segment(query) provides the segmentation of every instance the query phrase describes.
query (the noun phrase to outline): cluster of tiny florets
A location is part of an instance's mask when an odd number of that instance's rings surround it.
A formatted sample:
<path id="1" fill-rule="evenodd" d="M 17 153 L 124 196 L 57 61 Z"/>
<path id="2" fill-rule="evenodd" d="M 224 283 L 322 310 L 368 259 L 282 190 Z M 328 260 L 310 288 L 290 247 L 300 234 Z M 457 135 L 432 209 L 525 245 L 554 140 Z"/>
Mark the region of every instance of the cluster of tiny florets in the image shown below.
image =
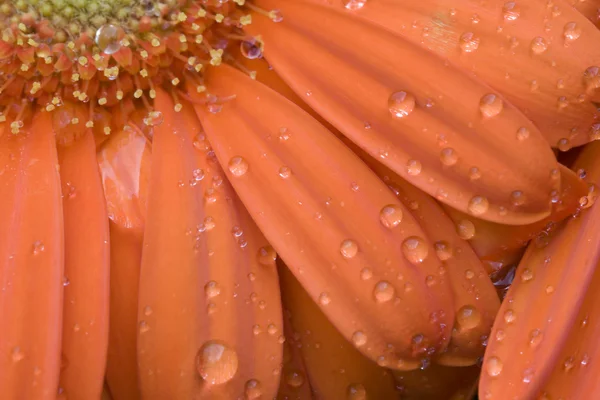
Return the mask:
<path id="1" fill-rule="evenodd" d="M 182 108 L 181 98 L 190 99 L 191 91 L 196 100 L 214 107 L 224 101 L 207 92 L 203 70 L 218 66 L 225 62 L 234 65 L 253 77 L 255 72 L 246 70 L 229 50 L 235 45 L 240 47 L 240 53 L 247 58 L 261 57 L 263 44 L 260 38 L 245 34 L 243 27 L 252 23 L 252 13 L 261 14 L 277 22 L 282 19 L 277 10 L 262 10 L 247 0 L 20 0 L 1 2 L 0 10 L 0 121 L 10 123 L 12 133 L 19 133 L 35 106 L 53 112 L 69 102 L 81 111 L 71 113 L 70 124 L 99 129 L 106 134 L 125 125 L 133 112 L 144 110 L 144 124 L 151 125 L 159 118 L 152 105 L 158 87 L 165 88 L 173 97 L 176 112 Z"/>

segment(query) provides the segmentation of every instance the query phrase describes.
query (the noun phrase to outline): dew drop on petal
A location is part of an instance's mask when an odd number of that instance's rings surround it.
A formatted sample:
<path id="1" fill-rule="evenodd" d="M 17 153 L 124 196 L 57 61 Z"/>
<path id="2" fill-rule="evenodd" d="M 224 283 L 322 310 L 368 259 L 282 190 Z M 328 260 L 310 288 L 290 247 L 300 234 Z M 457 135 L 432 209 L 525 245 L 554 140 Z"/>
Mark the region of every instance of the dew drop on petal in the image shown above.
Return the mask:
<path id="1" fill-rule="evenodd" d="M 290 168 L 286 166 L 282 166 L 279 170 L 279 176 L 284 179 L 285 179 L 289 178 L 292 174 L 292 172 Z"/>
<path id="2" fill-rule="evenodd" d="M 320 294 L 318 300 L 321 305 L 327 305 L 331 302 L 331 298 L 329 294 L 325 292 L 324 292 Z"/>
<path id="3" fill-rule="evenodd" d="M 350 239 L 346 239 L 341 243 L 340 247 L 340 251 L 343 257 L 350 259 L 356 256 L 358 252 L 358 245 L 355 241 Z"/>
<path id="4" fill-rule="evenodd" d="M 481 313 L 473 306 L 469 305 L 465 305 L 459 309 L 456 315 L 456 321 L 459 327 L 467 330 L 472 329 L 476 327 L 480 324 L 481 320 Z"/>
<path id="5" fill-rule="evenodd" d="M 298 388 L 302 386 L 303 385 L 305 380 L 304 376 L 301 372 L 297 371 L 290 371 L 286 376 L 285 378 L 286 384 L 294 388 Z"/>
<path id="6" fill-rule="evenodd" d="M 363 8 L 367 2 L 367 0 L 342 0 L 342 2 L 345 8 L 352 11 L 358 10 Z"/>
<path id="7" fill-rule="evenodd" d="M 356 347 L 359 347 L 365 345 L 367 341 L 367 336 L 361 331 L 355 331 L 352 336 L 352 341 Z"/>
<path id="8" fill-rule="evenodd" d="M 258 58 L 262 56 L 262 52 L 260 46 L 250 41 L 242 41 L 240 44 L 240 51 L 243 56 L 248 59 L 254 59 Z"/>
<path id="9" fill-rule="evenodd" d="M 514 21 L 518 19 L 520 15 L 520 9 L 516 2 L 510 1 L 505 3 L 502 10 L 503 12 L 503 16 L 506 21 Z"/>
<path id="10" fill-rule="evenodd" d="M 245 384 L 244 392 L 246 400 L 255 400 L 259 399 L 262 395 L 262 389 L 261 385 L 259 381 L 254 379 L 250 379 L 252 380 L 248 380 Z"/>
<path id="11" fill-rule="evenodd" d="M 230 347 L 223 343 L 215 341 L 208 341 L 200 349 L 197 356 L 197 366 L 198 372 L 204 381 L 210 384 L 217 385 L 225 383 L 231 380 L 235 375 L 237 371 L 239 362 L 237 353 Z"/>
<path id="12" fill-rule="evenodd" d="M 529 343 L 531 347 L 537 347 L 541 342 L 543 338 L 543 334 L 541 330 L 539 329 L 535 329 L 530 332 L 529 339 Z"/>
<path id="13" fill-rule="evenodd" d="M 503 364 L 501 360 L 497 357 L 493 356 L 488 358 L 485 364 L 485 369 L 488 374 L 489 375 L 493 377 L 499 376 L 503 368 Z"/>
<path id="14" fill-rule="evenodd" d="M 352 384 L 348 386 L 346 396 L 347 400 L 367 400 L 367 395 L 365 387 L 361 384 Z"/>
<path id="15" fill-rule="evenodd" d="M 437 256 L 441 261 L 445 261 L 450 259 L 453 255 L 453 250 L 451 246 L 448 242 L 444 241 L 438 241 L 434 243 L 434 248 Z"/>
<path id="16" fill-rule="evenodd" d="M 408 261 L 414 264 L 419 264 L 423 262 L 428 255 L 429 251 L 428 247 L 424 239 L 416 236 L 411 236 L 404 240 L 402 244 L 402 250 L 404 255 Z"/>
<path id="17" fill-rule="evenodd" d="M 422 165 L 420 161 L 411 159 L 412 160 L 408 160 L 407 165 L 407 173 L 412 176 L 416 176 L 420 174 L 422 169 Z"/>
<path id="18" fill-rule="evenodd" d="M 382 303 L 387 302 L 391 300 L 395 297 L 395 290 L 393 286 L 389 282 L 385 281 L 379 281 L 375 286 L 373 293 L 374 297 L 377 302 Z"/>
<path id="19" fill-rule="evenodd" d="M 159 111 L 150 111 L 143 119 L 144 124 L 148 126 L 157 126 L 161 124 L 164 120 L 163 114 Z"/>
<path id="20" fill-rule="evenodd" d="M 459 44 L 462 51 L 466 53 L 470 53 L 478 49 L 480 41 L 479 37 L 478 37 L 472 32 L 466 32 L 461 35 L 459 40 Z"/>
<path id="21" fill-rule="evenodd" d="M 261 247 L 258 251 L 258 261 L 261 265 L 268 266 L 273 266 L 276 260 L 277 256 L 277 254 L 272 246 L 269 245 Z"/>
<path id="22" fill-rule="evenodd" d="M 523 192 L 519 190 L 517 190 L 512 192 L 510 198 L 511 198 L 511 202 L 513 206 L 520 206 L 524 204 L 525 202 L 525 196 Z"/>
<path id="23" fill-rule="evenodd" d="M 387 228 L 393 228 L 397 226 L 401 223 L 403 216 L 402 210 L 399 206 L 395 205 L 387 205 L 381 209 L 380 214 L 380 221 L 383 226 Z"/>
<path id="24" fill-rule="evenodd" d="M 530 133 L 529 129 L 525 127 L 522 127 L 517 130 L 516 136 L 519 141 L 523 141 L 529 138 L 530 137 Z"/>
<path id="25" fill-rule="evenodd" d="M 457 225 L 457 232 L 460 238 L 465 239 L 463 240 L 468 240 L 474 237 L 475 235 L 475 227 L 474 225 L 471 221 L 464 219 L 460 221 L 459 221 Z"/>
<path id="26" fill-rule="evenodd" d="M 490 93 L 483 96 L 480 101 L 479 108 L 481 113 L 483 117 L 489 118 L 497 116 L 503 109 L 504 104 L 501 98 L 494 94 Z"/>
<path id="27" fill-rule="evenodd" d="M 458 160 L 458 156 L 455 150 L 451 148 L 445 148 L 441 150 L 440 155 L 440 160 L 443 164 L 447 166 L 451 166 L 455 164 Z"/>
<path id="28" fill-rule="evenodd" d="M 489 210 L 489 202 L 486 197 L 480 196 L 475 196 L 470 199 L 468 206 L 468 211 L 473 215 L 477 216 L 481 215 L 485 213 Z"/>
<path id="29" fill-rule="evenodd" d="M 565 42 L 571 42 L 577 40 L 581 35 L 582 31 L 575 22 L 568 22 L 564 27 L 563 35 L 565 40 Z"/>
<path id="30" fill-rule="evenodd" d="M 504 312 L 504 321 L 508 324 L 512 323 L 516 320 L 516 316 L 514 311 L 510 309 Z"/>
<path id="31" fill-rule="evenodd" d="M 548 49 L 548 45 L 545 39 L 541 37 L 537 37 L 532 40 L 530 47 L 533 54 L 538 55 L 543 53 Z"/>
<path id="32" fill-rule="evenodd" d="M 411 94 L 404 91 L 399 91 L 391 94 L 388 100 L 388 107 L 390 112 L 394 117 L 399 118 L 403 118 L 407 116 L 414 110 L 416 102 L 415 97 Z"/>
<path id="33" fill-rule="evenodd" d="M 240 177 L 247 173 L 249 166 L 246 160 L 243 158 L 239 156 L 234 156 L 236 157 L 231 158 L 228 164 L 228 167 L 230 171 L 234 176 L 239 177 Z"/>
<path id="34" fill-rule="evenodd" d="M 221 292 L 220 286 L 219 286 L 217 282 L 213 281 L 209 281 L 204 287 L 205 293 L 208 298 L 212 298 L 218 296 Z"/>

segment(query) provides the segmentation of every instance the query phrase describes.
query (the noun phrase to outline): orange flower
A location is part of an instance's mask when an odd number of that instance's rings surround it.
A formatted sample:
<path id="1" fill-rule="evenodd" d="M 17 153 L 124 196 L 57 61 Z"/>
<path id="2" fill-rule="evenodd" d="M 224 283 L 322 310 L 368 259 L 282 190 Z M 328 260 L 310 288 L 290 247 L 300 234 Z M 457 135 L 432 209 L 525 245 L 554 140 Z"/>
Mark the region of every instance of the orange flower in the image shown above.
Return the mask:
<path id="1" fill-rule="evenodd" d="M 594 299 L 578 289 L 594 285 L 597 240 L 593 226 L 595 187 L 588 187 L 583 168 L 597 182 L 596 145 L 588 145 L 572 171 L 567 156 L 560 165 L 551 147 L 564 151 L 600 137 L 596 119 L 600 33 L 586 17 L 561 0 L 547 6 L 536 1 L 505 2 L 358 0 L 64 0 L 49 2 L 22 0 L 0 3 L 0 119 L 0 222 L 0 389 L 5 399 L 209 399 L 335 398 L 469 399 L 474 395 L 485 349 L 480 397 L 494 399 L 580 393 L 594 384 L 593 375 L 584 371 L 569 380 L 560 374 L 560 357 L 585 357 L 569 343 L 580 340 L 592 349 L 595 326 L 581 334 L 574 324 L 594 311 Z M 533 238 L 502 306 L 493 281 L 510 284 L 511 268 Z M 546 248 L 537 249 L 544 236 L 552 236 Z M 583 286 L 570 286 L 569 273 Z M 522 371 L 531 371 L 526 381 L 519 381 Z M 542 268 L 546 256 L 555 260 Z"/>

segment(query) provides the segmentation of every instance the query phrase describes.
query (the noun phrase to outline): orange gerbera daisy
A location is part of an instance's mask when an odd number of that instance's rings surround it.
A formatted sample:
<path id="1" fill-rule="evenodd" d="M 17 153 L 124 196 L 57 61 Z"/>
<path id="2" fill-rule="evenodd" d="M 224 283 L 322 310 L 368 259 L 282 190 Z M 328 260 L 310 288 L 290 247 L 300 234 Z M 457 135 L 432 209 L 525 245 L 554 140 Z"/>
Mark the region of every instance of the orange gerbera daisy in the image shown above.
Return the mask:
<path id="1" fill-rule="evenodd" d="M 3 399 L 274 399 L 471 399 L 478 390 L 481 399 L 594 398 L 597 323 L 594 287 L 600 284 L 595 268 L 600 258 L 595 200 L 600 182 L 599 147 L 600 124 L 596 124 L 600 82 L 600 38 L 592 1 L 340 0 L 20 0 L 0 2 L 0 189 L 0 390 Z"/>

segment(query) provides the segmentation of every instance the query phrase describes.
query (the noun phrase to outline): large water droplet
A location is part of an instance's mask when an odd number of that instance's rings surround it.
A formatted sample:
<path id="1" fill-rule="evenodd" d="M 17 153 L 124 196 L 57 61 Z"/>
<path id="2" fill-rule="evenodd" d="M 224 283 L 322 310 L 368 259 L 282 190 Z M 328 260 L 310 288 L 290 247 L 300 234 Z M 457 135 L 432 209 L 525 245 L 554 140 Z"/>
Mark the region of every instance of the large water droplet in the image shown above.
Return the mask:
<path id="1" fill-rule="evenodd" d="M 212 298 L 218 296 L 221 292 L 221 290 L 217 282 L 213 281 L 209 281 L 204 287 L 205 293 L 208 298 Z"/>
<path id="2" fill-rule="evenodd" d="M 459 236 L 463 239 L 468 240 L 474 237 L 475 235 L 475 228 L 474 223 L 468 220 L 464 219 L 460 221 L 459 221 L 457 225 L 457 232 Z"/>
<path id="3" fill-rule="evenodd" d="M 577 40 L 581 35 L 582 31 L 575 22 L 568 22 L 564 27 L 563 35 L 566 42 L 571 42 Z"/>
<path id="4" fill-rule="evenodd" d="M 199 373 L 203 380 L 210 384 L 216 385 L 225 383 L 231 380 L 236 374 L 238 367 L 238 357 L 236 351 L 221 342 L 213 341 L 208 341 L 200 349 L 197 356 L 197 368 Z"/>
<path id="5" fill-rule="evenodd" d="M 503 16 L 506 21 L 514 21 L 518 19 L 520 15 L 520 8 L 515 2 L 511 1 L 510 2 L 506 2 L 503 7 Z"/>
<path id="6" fill-rule="evenodd" d="M 354 241 L 350 239 L 346 239 L 341 243 L 340 247 L 340 251 L 342 255 L 346 258 L 350 259 L 356 256 L 358 252 L 358 244 Z"/>
<path id="7" fill-rule="evenodd" d="M 376 301 L 381 303 L 386 302 L 392 300 L 395 296 L 395 290 L 393 286 L 389 282 L 385 281 L 379 281 L 375 286 L 373 293 L 374 297 Z"/>
<path id="8" fill-rule="evenodd" d="M 501 98 L 494 94 L 490 93 L 485 95 L 481 98 L 479 106 L 481 114 L 485 117 L 490 118 L 498 115 L 503 109 L 503 102 Z"/>
<path id="9" fill-rule="evenodd" d="M 381 224 L 387 228 L 393 228 L 397 226 L 401 223 L 403 215 L 402 210 L 399 206 L 395 205 L 387 205 L 381 209 L 380 214 L 380 218 Z"/>
<path id="10" fill-rule="evenodd" d="M 459 42 L 460 47 L 463 52 L 468 53 L 475 51 L 479 46 L 480 41 L 479 37 L 472 32 L 466 32 L 461 35 Z"/>
<path id="11" fill-rule="evenodd" d="M 124 30 L 120 27 L 112 24 L 108 24 L 102 26 L 96 31 L 95 40 L 96 45 L 100 48 L 100 50 L 106 54 L 110 55 L 115 53 L 121 49 L 121 40 L 124 38 L 125 34 Z"/>
<path id="12" fill-rule="evenodd" d="M 239 156 L 234 156 L 236 157 L 231 158 L 228 165 L 230 172 L 235 176 L 240 177 L 247 173 L 249 166 L 246 160 L 243 158 Z"/>
<path id="13" fill-rule="evenodd" d="M 532 40 L 530 47 L 533 54 L 538 55 L 543 53 L 548 49 L 548 45 L 545 39 L 541 37 L 537 37 Z"/>
<path id="14" fill-rule="evenodd" d="M 491 376 L 494 377 L 498 376 L 502 372 L 503 366 L 503 364 L 501 360 L 497 357 L 494 356 L 489 358 L 486 362 L 485 367 L 486 372 Z"/>
<path id="15" fill-rule="evenodd" d="M 423 262 L 428 255 L 429 250 L 427 245 L 425 241 L 421 238 L 416 236 L 411 236 L 404 240 L 402 244 L 402 249 L 403 253 L 407 260 L 414 264 L 419 264 Z"/>
<path id="16" fill-rule="evenodd" d="M 242 41 L 240 44 L 240 49 L 241 53 L 245 58 L 250 59 L 254 59 L 258 58 L 262 56 L 262 51 L 260 46 L 258 43 L 249 41 Z"/>
<path id="17" fill-rule="evenodd" d="M 358 10 L 363 8 L 367 2 L 367 0 L 342 0 L 342 2 L 345 8 L 352 11 Z"/>
<path id="18" fill-rule="evenodd" d="M 388 100 L 388 104 L 389 110 L 392 115 L 397 118 L 403 118 L 407 116 L 414 110 L 416 102 L 415 97 L 411 94 L 404 91 L 393 92 L 390 96 Z"/>
<path id="19" fill-rule="evenodd" d="M 459 309 L 456 315 L 456 321 L 458 325 L 461 329 L 469 330 L 475 328 L 480 324 L 481 320 L 481 313 L 473 306 L 469 305 L 465 305 Z"/>

